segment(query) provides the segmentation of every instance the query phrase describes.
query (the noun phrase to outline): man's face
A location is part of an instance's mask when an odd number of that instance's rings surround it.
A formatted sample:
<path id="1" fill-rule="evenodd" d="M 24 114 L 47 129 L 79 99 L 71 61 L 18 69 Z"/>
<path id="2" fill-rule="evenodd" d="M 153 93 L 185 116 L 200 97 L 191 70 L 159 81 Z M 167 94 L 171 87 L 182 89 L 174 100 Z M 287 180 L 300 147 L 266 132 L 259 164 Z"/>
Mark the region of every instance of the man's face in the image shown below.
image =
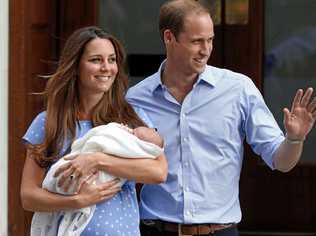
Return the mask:
<path id="1" fill-rule="evenodd" d="M 212 45 L 214 36 L 213 23 L 209 14 L 203 13 L 205 14 L 192 14 L 185 17 L 184 22 L 184 27 L 183 31 L 178 34 L 177 40 L 173 35 L 169 47 L 167 47 L 167 52 L 168 60 L 170 60 L 174 66 L 182 71 L 189 76 L 195 74 L 199 74 L 204 71 L 206 65 L 211 53 L 213 45 Z"/>

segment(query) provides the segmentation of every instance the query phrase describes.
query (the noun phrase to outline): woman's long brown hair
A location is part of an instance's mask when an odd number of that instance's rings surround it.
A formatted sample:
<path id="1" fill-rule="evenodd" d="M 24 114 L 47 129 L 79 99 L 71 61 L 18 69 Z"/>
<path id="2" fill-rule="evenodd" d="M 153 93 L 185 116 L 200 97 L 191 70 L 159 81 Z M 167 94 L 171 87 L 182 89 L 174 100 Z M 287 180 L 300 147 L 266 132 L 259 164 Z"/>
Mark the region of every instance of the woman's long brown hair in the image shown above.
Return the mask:
<path id="1" fill-rule="evenodd" d="M 132 108 L 124 98 L 128 88 L 128 79 L 125 71 L 126 67 L 126 56 L 123 48 L 116 38 L 99 28 L 93 26 L 79 29 L 72 34 L 66 42 L 59 61 L 57 70 L 49 79 L 43 93 L 46 104 L 46 113 L 45 138 L 42 144 L 30 146 L 31 156 L 33 156 L 37 162 L 42 167 L 48 167 L 51 163 L 57 159 L 64 144 L 65 140 L 74 140 L 76 136 L 76 124 L 78 124 L 79 102 L 78 79 L 79 63 L 87 43 L 96 38 L 107 39 L 111 41 L 114 47 L 117 59 L 118 73 L 116 78 L 109 91 L 105 92 L 103 97 L 96 106 L 92 114 L 92 124 L 95 126 L 115 122 L 127 124 L 132 127 L 136 127 L 144 124 L 139 118 Z"/>

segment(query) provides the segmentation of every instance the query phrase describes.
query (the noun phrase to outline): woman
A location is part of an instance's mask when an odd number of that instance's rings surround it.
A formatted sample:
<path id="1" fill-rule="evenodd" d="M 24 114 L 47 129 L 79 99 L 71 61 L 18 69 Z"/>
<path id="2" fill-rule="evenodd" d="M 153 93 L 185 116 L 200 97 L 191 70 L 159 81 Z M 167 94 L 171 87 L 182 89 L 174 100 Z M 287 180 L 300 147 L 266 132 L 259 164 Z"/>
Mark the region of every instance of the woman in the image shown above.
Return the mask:
<path id="1" fill-rule="evenodd" d="M 134 128 L 143 124 L 130 105 L 126 102 L 124 97 L 127 89 L 127 77 L 124 72 L 125 66 L 125 56 L 122 46 L 115 38 L 97 27 L 87 27 L 78 30 L 72 34 L 65 44 L 56 73 L 51 76 L 48 82 L 44 93 L 46 100 L 46 111 L 39 114 L 34 120 L 23 138 L 27 145 L 27 156 L 24 167 L 21 188 L 21 197 L 23 206 L 26 210 L 37 211 L 57 212 L 62 210 L 77 209 L 96 204 L 97 208 L 91 220 L 82 235 L 139 235 L 138 223 L 139 219 L 134 181 L 146 183 L 159 183 L 165 181 L 167 174 L 167 165 L 164 155 L 160 156 L 156 159 L 123 159 L 101 153 L 86 154 L 77 156 L 59 170 L 61 185 L 67 187 L 67 180 L 78 178 L 81 184 L 80 190 L 77 195 L 65 196 L 51 193 L 41 188 L 42 182 L 48 167 L 62 156 L 66 154 L 72 141 L 82 136 L 92 127 L 113 122 L 124 123 Z M 116 180 L 97 185 L 90 184 L 96 179 L 93 174 L 98 170 L 103 170 L 113 175 L 125 178 L 130 180 L 120 188 L 116 186 Z M 145 120 L 146 116 L 142 110 L 137 110 L 138 114 Z"/>

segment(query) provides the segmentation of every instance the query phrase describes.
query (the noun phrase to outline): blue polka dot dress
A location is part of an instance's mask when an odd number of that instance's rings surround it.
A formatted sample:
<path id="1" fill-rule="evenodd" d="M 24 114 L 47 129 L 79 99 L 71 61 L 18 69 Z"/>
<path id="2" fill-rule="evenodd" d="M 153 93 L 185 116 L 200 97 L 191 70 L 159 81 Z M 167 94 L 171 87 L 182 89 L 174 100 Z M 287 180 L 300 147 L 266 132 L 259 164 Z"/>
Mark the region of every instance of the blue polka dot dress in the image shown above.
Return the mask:
<path id="1" fill-rule="evenodd" d="M 139 214 L 135 188 L 135 183 L 132 181 L 127 181 L 122 187 L 121 191 L 117 193 L 114 197 L 110 199 L 97 204 L 96 209 L 92 218 L 81 235 L 84 236 L 125 236 L 131 235 L 136 236 L 140 235 L 139 228 Z M 23 138 L 23 142 L 34 144 L 42 143 L 45 135 L 45 124 L 46 112 L 42 112 L 34 119 Z M 82 137 L 88 130 L 92 128 L 92 123 L 89 121 L 81 121 L 77 127 L 77 138 Z M 64 154 L 69 144 L 66 142 L 62 151 L 60 155 Z"/>

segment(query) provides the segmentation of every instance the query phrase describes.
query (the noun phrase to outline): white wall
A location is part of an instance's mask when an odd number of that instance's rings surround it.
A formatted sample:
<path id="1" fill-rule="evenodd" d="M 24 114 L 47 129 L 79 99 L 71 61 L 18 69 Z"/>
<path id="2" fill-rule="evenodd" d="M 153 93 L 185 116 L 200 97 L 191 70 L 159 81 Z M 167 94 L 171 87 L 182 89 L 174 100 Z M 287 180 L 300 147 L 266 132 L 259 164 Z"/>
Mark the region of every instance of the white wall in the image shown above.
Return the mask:
<path id="1" fill-rule="evenodd" d="M 8 62 L 9 58 L 8 54 L 9 48 L 9 25 L 9 7 L 8 9 L 9 0 L 1 0 L 0 3 L 0 207 L 1 211 L 0 216 L 0 235 L 4 236 L 8 235 L 8 222 L 7 218 L 8 204 L 8 186 L 7 182 L 8 176 Z"/>

